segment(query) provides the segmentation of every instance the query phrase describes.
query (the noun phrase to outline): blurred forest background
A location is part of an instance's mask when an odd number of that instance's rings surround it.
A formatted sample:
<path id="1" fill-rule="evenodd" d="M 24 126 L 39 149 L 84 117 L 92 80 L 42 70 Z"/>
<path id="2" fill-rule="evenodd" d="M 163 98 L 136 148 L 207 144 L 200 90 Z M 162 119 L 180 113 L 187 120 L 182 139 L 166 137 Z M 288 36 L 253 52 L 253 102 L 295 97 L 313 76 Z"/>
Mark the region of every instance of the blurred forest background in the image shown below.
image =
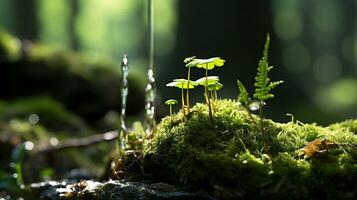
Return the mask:
<path id="1" fill-rule="evenodd" d="M 210 73 L 220 75 L 224 87 L 218 96 L 222 97 L 237 98 L 238 94 L 236 83 L 238 78 L 248 86 L 248 90 L 252 93 L 257 64 L 261 56 L 266 34 L 270 33 L 272 40 L 270 52 L 270 63 L 275 66 L 271 76 L 273 80 L 285 80 L 284 84 L 275 90 L 276 98 L 267 103 L 266 116 L 284 122 L 292 120 L 285 113 L 292 113 L 296 119 L 303 122 L 316 122 L 323 125 L 351 118 L 357 118 L 357 3 L 353 0 L 268 0 L 264 1 L 210 0 L 155 0 L 155 76 L 157 80 L 158 102 L 158 119 L 168 113 L 162 102 L 169 98 L 179 98 L 176 90 L 164 86 L 174 78 L 184 78 L 187 72 L 182 59 L 194 55 L 200 58 L 219 56 L 227 61 L 224 67 Z M 12 138 L 15 132 L 27 140 L 48 141 L 56 143 L 56 138 L 86 135 L 114 129 L 118 127 L 118 112 L 120 108 L 120 64 L 123 53 L 129 54 L 130 64 L 129 121 L 142 120 L 144 108 L 144 90 L 148 66 L 146 10 L 146 0 L 0 0 L 0 136 L 4 142 L 6 137 L 15 140 L 7 145 L 14 146 L 17 140 Z M 96 169 L 90 159 L 102 158 L 108 147 L 102 144 L 96 151 L 86 150 L 89 157 L 76 157 L 77 163 L 86 164 L 89 169 Z M 199 78 L 204 74 L 194 69 L 193 78 Z M 198 91 L 193 101 L 202 101 L 202 94 Z M 51 159 L 59 165 L 70 165 Z M 76 167 L 71 165 L 63 167 L 65 169 Z M 4 150 L 3 156 L 10 154 Z M 74 150 L 70 155 L 77 155 Z"/>

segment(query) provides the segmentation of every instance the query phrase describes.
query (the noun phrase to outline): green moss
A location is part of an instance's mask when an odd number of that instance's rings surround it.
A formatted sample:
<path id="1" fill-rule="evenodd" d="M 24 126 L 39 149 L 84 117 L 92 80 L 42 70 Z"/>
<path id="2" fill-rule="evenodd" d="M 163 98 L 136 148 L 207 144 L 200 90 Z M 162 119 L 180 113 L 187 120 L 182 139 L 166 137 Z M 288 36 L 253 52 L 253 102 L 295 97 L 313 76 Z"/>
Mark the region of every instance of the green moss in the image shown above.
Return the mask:
<path id="1" fill-rule="evenodd" d="M 278 123 L 271 120 L 264 120 L 266 134 L 271 156 L 263 153 L 264 142 L 260 130 L 258 117 L 254 115 L 250 117 L 246 110 L 237 101 L 227 100 L 218 100 L 215 106 L 217 110 L 214 115 L 214 123 L 210 125 L 207 107 L 203 104 L 198 104 L 192 108 L 192 112 L 188 116 L 188 121 L 183 123 L 183 117 L 181 113 L 163 119 L 159 125 L 152 140 L 144 146 L 144 161 L 151 164 L 145 165 L 146 170 L 152 172 L 152 177 L 159 180 L 194 186 L 208 186 L 212 188 L 216 185 L 233 188 L 250 197 L 256 197 L 273 196 L 281 198 L 305 198 L 322 194 L 327 198 L 344 196 L 333 196 L 342 192 L 351 195 L 355 195 L 357 172 L 357 151 L 356 147 L 357 137 L 354 131 L 355 121 L 349 121 L 327 127 L 322 127 L 315 124 L 304 124 L 300 122 Z M 339 144 L 337 148 L 331 149 L 324 155 L 320 157 L 310 157 L 303 155 L 302 148 L 314 139 L 329 140 Z M 342 184 L 336 187 L 335 182 Z"/>
<path id="2" fill-rule="evenodd" d="M 13 60 L 18 59 L 21 53 L 21 45 L 19 40 L 7 32 L 1 29 L 0 30 L 0 59 L 3 58 L 8 58 L 9 60 Z"/>
<path id="3" fill-rule="evenodd" d="M 81 134 L 81 135 L 88 134 L 88 132 L 92 132 L 87 125 L 81 118 L 70 112 L 65 108 L 58 102 L 48 97 L 34 97 L 12 101 L 0 101 L 0 120 L 4 122 L 10 121 L 13 119 L 18 119 L 28 121 L 28 117 L 32 114 L 36 114 L 39 118 L 39 123 L 44 126 L 49 130 L 57 132 L 62 131 L 75 132 Z"/>

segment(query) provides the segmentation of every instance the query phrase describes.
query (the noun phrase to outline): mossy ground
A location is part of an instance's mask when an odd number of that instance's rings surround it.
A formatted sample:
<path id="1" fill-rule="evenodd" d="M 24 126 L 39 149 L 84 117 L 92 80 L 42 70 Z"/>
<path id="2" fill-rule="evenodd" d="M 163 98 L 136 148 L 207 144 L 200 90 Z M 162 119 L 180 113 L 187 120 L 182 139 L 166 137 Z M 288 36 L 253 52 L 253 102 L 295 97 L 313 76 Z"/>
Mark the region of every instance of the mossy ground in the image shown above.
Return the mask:
<path id="1" fill-rule="evenodd" d="M 142 173 L 151 174 L 152 178 L 177 184 L 209 188 L 217 186 L 227 188 L 246 197 L 271 197 L 283 199 L 320 198 L 356 198 L 357 184 L 357 133 L 357 119 L 326 127 L 322 127 L 314 124 L 305 124 L 300 122 L 278 123 L 268 119 L 264 120 L 264 130 L 270 150 L 269 155 L 263 152 L 264 142 L 258 116 L 249 114 L 238 102 L 231 100 L 219 100 L 214 103 L 214 116 L 213 123 L 210 123 L 207 106 L 203 104 L 198 104 L 191 109 L 187 122 L 184 122 L 182 114 L 180 113 L 164 118 L 158 126 L 151 141 L 145 144 L 142 162 Z M 335 148 L 328 149 L 322 156 L 305 156 L 301 148 L 316 139 L 331 141 L 339 145 Z"/>

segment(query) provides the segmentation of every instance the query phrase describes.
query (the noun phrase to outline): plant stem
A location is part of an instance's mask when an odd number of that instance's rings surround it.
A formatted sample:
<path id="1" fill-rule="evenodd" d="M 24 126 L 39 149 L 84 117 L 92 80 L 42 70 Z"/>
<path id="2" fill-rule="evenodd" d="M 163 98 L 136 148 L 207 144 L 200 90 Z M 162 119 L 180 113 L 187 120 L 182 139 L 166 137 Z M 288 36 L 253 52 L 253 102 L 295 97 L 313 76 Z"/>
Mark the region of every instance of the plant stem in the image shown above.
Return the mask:
<path id="1" fill-rule="evenodd" d="M 253 123 L 255 122 L 249 108 L 250 107 L 244 106 L 247 111 L 248 114 L 250 118 Z"/>
<path id="2" fill-rule="evenodd" d="M 212 108 L 212 111 L 214 114 L 215 110 L 215 105 L 216 101 L 215 100 L 214 91 L 210 91 L 210 97 L 212 101 L 211 100 L 212 106 L 211 104 Z"/>
<path id="3" fill-rule="evenodd" d="M 181 96 L 182 106 L 182 110 L 184 118 L 185 122 L 186 120 L 185 105 L 184 100 L 184 90 L 182 86 L 181 91 Z"/>
<path id="4" fill-rule="evenodd" d="M 190 82 L 190 67 L 188 67 L 188 83 L 186 96 L 186 100 L 188 109 L 188 113 L 190 113 L 190 103 L 189 92 L 189 88 L 190 84 L 189 86 Z"/>
<path id="5" fill-rule="evenodd" d="M 268 155 L 269 153 L 269 146 L 268 146 L 266 137 L 264 128 L 263 119 L 263 111 L 262 106 L 263 108 L 263 103 L 264 102 L 260 101 L 259 109 L 260 121 L 261 130 L 263 138 L 264 144 L 264 150 Z"/>
<path id="6" fill-rule="evenodd" d="M 213 121 L 212 112 L 211 103 L 207 88 L 208 86 L 208 71 L 207 67 L 208 69 L 208 64 L 206 64 L 206 71 L 205 75 L 206 77 L 205 92 L 208 100 L 207 102 L 209 110 L 210 121 L 212 122 Z"/>
<path id="7" fill-rule="evenodd" d="M 170 116 L 172 116 L 172 105 L 169 105 L 170 109 Z"/>

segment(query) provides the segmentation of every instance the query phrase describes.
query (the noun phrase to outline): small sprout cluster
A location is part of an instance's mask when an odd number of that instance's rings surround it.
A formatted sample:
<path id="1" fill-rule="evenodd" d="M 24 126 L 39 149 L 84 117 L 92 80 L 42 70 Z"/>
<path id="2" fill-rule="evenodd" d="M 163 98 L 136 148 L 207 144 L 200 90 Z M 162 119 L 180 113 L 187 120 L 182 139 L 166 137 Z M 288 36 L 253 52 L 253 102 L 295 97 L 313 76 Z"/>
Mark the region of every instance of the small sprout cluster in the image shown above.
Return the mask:
<path id="1" fill-rule="evenodd" d="M 264 117 L 262 108 L 266 105 L 265 101 L 274 97 L 274 96 L 270 91 L 283 82 L 284 81 L 275 81 L 271 82 L 268 74 L 271 69 L 273 69 L 273 66 L 269 66 L 268 59 L 268 54 L 270 42 L 269 33 L 266 38 L 266 41 L 263 52 L 263 56 L 259 62 L 257 70 L 257 74 L 255 78 L 255 91 L 253 95 L 254 100 L 252 101 L 249 96 L 249 94 L 242 82 L 238 80 L 237 81 L 238 88 L 240 93 L 239 100 L 244 107 L 249 111 L 255 111 L 259 110 L 260 122 L 261 130 L 265 144 L 265 150 L 268 151 L 268 145 L 266 144 L 266 140 L 263 121 Z"/>
<path id="2" fill-rule="evenodd" d="M 186 80 L 187 79 L 174 79 L 173 82 L 166 84 L 166 86 L 171 87 L 175 87 L 181 89 L 181 101 L 182 109 L 181 107 L 183 114 L 184 118 L 186 118 L 185 105 L 184 90 L 194 89 L 196 85 L 195 82 Z"/>
<path id="3" fill-rule="evenodd" d="M 213 120 L 213 113 L 215 110 L 215 102 L 217 102 L 217 93 L 223 86 L 219 81 L 219 76 L 208 76 L 208 71 L 212 70 L 216 67 L 222 67 L 226 61 L 219 57 L 215 57 L 207 59 L 200 59 L 195 56 L 184 59 L 185 65 L 188 69 L 187 79 L 174 79 L 173 82 L 167 84 L 168 87 L 176 87 L 181 89 L 181 108 L 184 120 L 187 121 L 187 114 L 190 113 L 190 105 L 189 90 L 193 89 L 197 86 L 204 86 L 204 97 L 208 108 L 210 121 L 212 124 Z M 256 123 L 252 115 L 249 111 L 259 111 L 261 132 L 264 142 L 264 149 L 267 153 L 269 150 L 267 143 L 264 127 L 264 123 L 263 108 L 266 104 L 266 100 L 273 98 L 274 96 L 270 91 L 283 82 L 284 81 L 271 81 L 268 74 L 273 67 L 268 64 L 268 54 L 270 42 L 270 38 L 268 33 L 263 51 L 263 55 L 258 64 L 257 73 L 255 80 L 255 91 L 253 95 L 253 99 L 251 99 L 248 92 L 243 83 L 237 79 L 237 83 L 240 95 L 239 96 L 239 102 L 247 109 L 253 123 Z M 205 70 L 205 76 L 195 81 L 190 80 L 191 74 L 191 67 L 201 68 Z M 172 115 L 172 105 L 178 101 L 169 100 L 165 103 L 170 106 L 170 115 Z M 186 91 L 186 99 L 185 96 L 185 89 Z"/>
<path id="4" fill-rule="evenodd" d="M 165 104 L 169 106 L 170 110 L 170 116 L 172 116 L 172 106 L 178 103 L 177 100 L 173 99 L 168 99 L 170 100 L 165 101 Z"/>
<path id="5" fill-rule="evenodd" d="M 192 56 L 185 59 L 184 60 L 185 65 L 188 69 L 187 79 L 174 79 L 173 81 L 165 85 L 171 87 L 176 87 L 181 89 L 181 103 L 182 107 L 181 107 L 184 118 L 187 121 L 186 116 L 190 112 L 190 106 L 189 89 L 193 89 L 197 86 L 203 86 L 205 90 L 204 94 L 207 106 L 208 106 L 209 114 L 211 123 L 213 119 L 212 110 L 212 105 L 211 101 L 217 101 L 217 91 L 221 89 L 223 86 L 219 81 L 219 76 L 208 76 L 208 70 L 213 70 L 216 66 L 219 67 L 223 66 L 225 61 L 219 57 L 215 57 L 207 59 L 197 59 L 196 56 Z M 191 67 L 195 67 L 205 69 L 205 77 L 199 79 L 195 81 L 190 80 Z M 184 90 L 186 90 L 186 104 L 185 101 Z M 172 110 L 170 112 L 172 115 Z M 187 110 L 187 114 L 186 113 Z"/>

